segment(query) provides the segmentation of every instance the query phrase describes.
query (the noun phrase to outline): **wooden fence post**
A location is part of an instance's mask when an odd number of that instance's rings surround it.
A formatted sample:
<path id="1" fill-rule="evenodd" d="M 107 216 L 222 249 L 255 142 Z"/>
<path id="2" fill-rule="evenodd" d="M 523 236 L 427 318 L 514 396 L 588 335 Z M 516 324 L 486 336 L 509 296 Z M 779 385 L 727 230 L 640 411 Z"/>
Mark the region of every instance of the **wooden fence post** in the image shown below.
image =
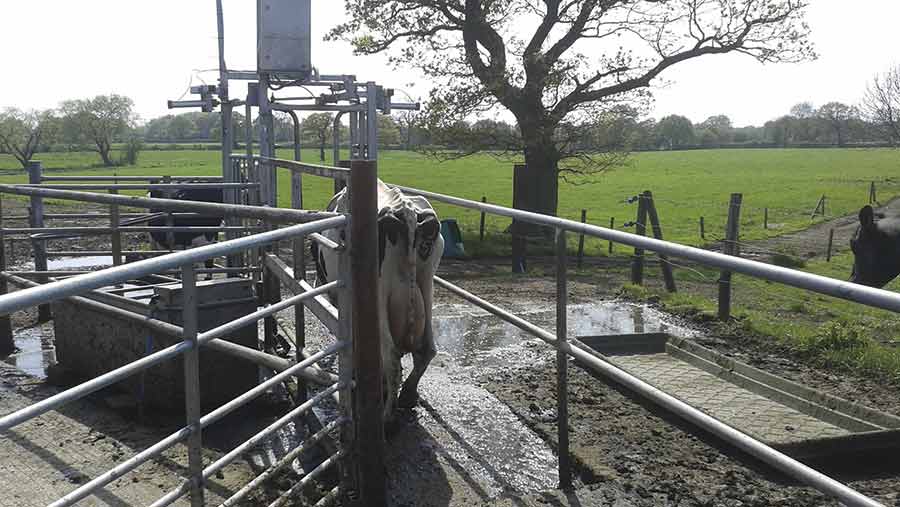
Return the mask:
<path id="1" fill-rule="evenodd" d="M 30 227 L 35 228 L 44 228 L 44 213 L 43 198 L 39 196 L 30 196 L 30 202 L 29 215 Z M 40 239 L 34 239 L 32 243 L 34 255 L 34 263 L 36 271 L 47 271 L 46 240 Z M 42 161 L 30 161 L 27 168 L 29 175 L 29 183 L 37 185 L 41 184 L 42 180 Z M 48 322 L 51 318 L 51 311 L 50 304 L 46 304 L 39 305 L 38 314 L 38 322 Z M 48 279 L 46 275 L 42 275 L 37 278 L 40 283 L 47 283 Z"/>
<path id="2" fill-rule="evenodd" d="M 827 248 L 826 261 L 830 262 L 832 254 L 833 241 L 834 235 L 834 230 L 833 228 L 829 230 L 828 244 Z"/>
<path id="3" fill-rule="evenodd" d="M 655 239 L 663 240 L 663 237 L 657 211 L 655 205 L 651 191 L 647 190 L 644 193 L 647 204 L 646 204 L 648 215 L 652 228 L 652 232 Z M 676 292 L 677 290 L 673 274 L 671 265 L 668 260 L 668 256 L 660 253 L 658 256 L 666 288 L 668 292 Z"/>
<path id="4" fill-rule="evenodd" d="M 579 269 L 582 267 L 585 237 L 583 233 L 579 235 L 579 240 L 577 256 L 577 266 Z M 581 209 L 581 222 L 582 224 L 586 223 L 587 212 L 586 209 Z"/>
<path id="5" fill-rule="evenodd" d="M 642 285 L 643 281 L 644 253 L 643 249 L 635 247 L 634 251 L 634 255 L 632 263 L 631 280 L 632 284 L 638 285 Z M 647 209 L 645 195 L 639 195 L 638 204 L 637 218 L 635 226 L 637 234 L 642 236 L 646 235 L 646 231 Z"/>
<path id="6" fill-rule="evenodd" d="M 768 207 L 764 208 L 764 229 L 768 229 Z"/>
<path id="7" fill-rule="evenodd" d="M 611 239 L 608 243 L 608 253 L 612 255 L 614 248 L 614 243 Z M 610 217 L 610 223 L 609 227 L 610 229 L 614 229 L 615 219 L 614 217 Z"/>
<path id="8" fill-rule="evenodd" d="M 699 220 L 700 236 L 701 239 L 705 239 L 705 227 L 704 218 L 702 215 Z"/>
<path id="9" fill-rule="evenodd" d="M 485 233 L 485 227 L 486 213 L 482 210 L 480 214 L 479 238 L 479 242 L 483 242 Z M 483 196 L 481 200 L 482 203 L 487 203 L 486 196 Z"/>
<path id="10" fill-rule="evenodd" d="M 0 316 L 0 356 L 4 356 L 14 352 L 15 346 L 11 322 L 11 315 L 7 314 Z M 5 243 L 5 235 L 3 231 L 4 224 L 3 223 L 2 199 L 0 199 L 0 271 L 6 271 L 7 265 Z M 8 281 L 4 278 L 0 278 L 0 296 L 7 294 L 8 290 Z"/>
<path id="11" fill-rule="evenodd" d="M 724 253 L 728 255 L 739 256 L 739 249 L 738 244 L 740 220 L 740 210 L 742 199 L 742 194 L 731 194 L 726 232 L 726 240 L 724 248 Z M 719 282 L 718 315 L 719 319 L 725 321 L 729 319 L 731 314 L 731 283 L 732 273 L 729 271 L 721 271 Z"/>
<path id="12" fill-rule="evenodd" d="M 869 204 L 877 203 L 876 194 L 876 186 L 874 181 L 872 181 L 870 185 L 869 194 Z"/>

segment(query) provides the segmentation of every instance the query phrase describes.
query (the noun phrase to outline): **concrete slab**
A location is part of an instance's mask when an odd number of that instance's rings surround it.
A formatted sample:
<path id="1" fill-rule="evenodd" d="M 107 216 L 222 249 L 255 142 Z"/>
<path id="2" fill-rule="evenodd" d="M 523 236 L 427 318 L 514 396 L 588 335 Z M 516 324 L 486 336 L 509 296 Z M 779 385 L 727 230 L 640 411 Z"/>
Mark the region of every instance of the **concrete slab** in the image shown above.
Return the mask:
<path id="1" fill-rule="evenodd" d="M 79 401 L 20 425 L 0 436 L 0 476 L 3 490 L 0 494 L 0 507 L 45 506 L 157 441 L 162 435 L 160 431 L 140 427 L 88 401 Z M 181 483 L 181 475 L 186 471 L 187 455 L 185 447 L 177 444 L 157 459 L 145 464 L 77 504 L 81 506 L 111 506 L 118 507 L 148 505 Z M 8 414 L 56 392 L 37 379 L 26 375 L 10 366 L 0 363 L 0 415 Z M 227 466 L 222 475 L 210 481 L 207 497 L 209 503 L 220 502 L 235 492 L 253 476 L 249 467 L 239 461 Z M 218 457 L 218 453 L 206 449 L 204 457 L 207 463 Z M 174 505 L 191 505 L 186 500 Z"/>

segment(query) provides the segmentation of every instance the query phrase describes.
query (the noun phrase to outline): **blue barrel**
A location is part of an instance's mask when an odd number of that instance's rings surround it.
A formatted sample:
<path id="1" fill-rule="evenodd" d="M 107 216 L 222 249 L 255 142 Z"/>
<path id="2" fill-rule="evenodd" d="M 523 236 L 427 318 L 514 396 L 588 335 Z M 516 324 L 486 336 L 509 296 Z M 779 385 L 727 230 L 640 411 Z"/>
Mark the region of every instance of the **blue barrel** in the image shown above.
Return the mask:
<path id="1" fill-rule="evenodd" d="M 462 236 L 456 220 L 454 219 L 443 219 L 441 223 L 440 231 L 441 235 L 444 240 L 444 249 L 442 258 L 465 258 L 466 254 L 464 248 Z"/>

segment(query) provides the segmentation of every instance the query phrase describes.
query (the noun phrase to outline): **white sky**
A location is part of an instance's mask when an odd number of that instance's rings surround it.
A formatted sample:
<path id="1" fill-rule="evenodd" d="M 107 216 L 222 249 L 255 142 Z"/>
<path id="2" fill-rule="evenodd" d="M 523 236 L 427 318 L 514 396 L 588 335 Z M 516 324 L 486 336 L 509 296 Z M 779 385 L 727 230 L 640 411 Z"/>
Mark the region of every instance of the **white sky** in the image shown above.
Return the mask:
<path id="1" fill-rule="evenodd" d="M 190 82 L 215 84 L 216 72 L 198 73 L 193 70 L 217 68 L 215 0 L 156 0 L 151 2 L 128 0 L 1 0 L 0 5 L 0 107 L 41 108 L 55 107 L 60 100 L 114 92 L 132 97 L 143 120 L 166 114 L 166 99 L 179 99 Z M 663 75 L 668 84 L 656 91 L 654 118 L 674 113 L 686 115 L 697 123 L 714 114 L 727 114 L 736 126 L 761 123 L 786 113 L 793 104 L 807 99 L 818 105 L 834 100 L 856 104 L 872 76 L 900 63 L 900 31 L 896 29 L 900 13 L 899 0 L 810 0 L 809 19 L 820 60 L 802 64 L 762 65 L 743 55 L 710 56 L 678 65 Z M 413 74 L 387 68 L 381 57 L 354 57 L 346 44 L 321 41 L 325 32 L 343 19 L 343 0 L 313 0 L 313 61 L 322 73 L 354 73 L 362 80 L 374 80 L 388 87 L 408 90 L 417 99 L 425 95 L 429 84 L 417 81 Z M 255 0 L 224 0 L 227 64 L 234 69 L 255 69 Z M 232 96 L 243 97 L 243 86 L 233 86 Z"/>

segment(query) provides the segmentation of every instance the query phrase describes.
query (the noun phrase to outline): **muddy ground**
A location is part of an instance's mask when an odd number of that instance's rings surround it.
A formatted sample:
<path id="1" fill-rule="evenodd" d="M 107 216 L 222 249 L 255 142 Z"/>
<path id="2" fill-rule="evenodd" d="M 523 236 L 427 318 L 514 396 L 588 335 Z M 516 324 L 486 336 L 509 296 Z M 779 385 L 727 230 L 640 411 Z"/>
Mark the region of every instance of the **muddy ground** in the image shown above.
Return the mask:
<path id="1" fill-rule="evenodd" d="M 572 363 L 569 375 L 571 453 L 579 470 L 578 479 L 586 490 L 579 494 L 585 506 L 606 504 L 651 506 L 666 505 L 759 505 L 812 506 L 837 504 L 815 491 L 798 485 L 747 455 L 625 391 L 605 383 Z M 897 386 L 887 386 L 863 379 L 821 371 L 752 338 L 737 335 L 717 336 L 701 322 L 689 323 L 702 334 L 697 342 L 764 370 L 821 390 L 895 414 L 900 414 Z M 523 422 L 556 447 L 556 367 L 549 361 L 529 370 L 520 368 L 476 380 L 506 404 Z M 556 290 L 552 279 L 478 276 L 474 278 L 458 277 L 459 285 L 503 306 L 516 306 L 524 299 L 551 302 Z M 853 471 L 818 463 L 819 467 L 888 505 L 900 505 L 900 474 L 895 463 L 872 463 L 863 472 L 857 463 Z M 569 301 L 573 304 L 617 297 L 610 289 L 626 282 L 613 270 L 595 279 L 582 279 L 571 284 Z M 547 498 L 537 495 L 530 501 L 576 505 L 561 497 Z M 871 468 L 882 469 L 878 478 L 860 478 L 874 472 Z"/>

